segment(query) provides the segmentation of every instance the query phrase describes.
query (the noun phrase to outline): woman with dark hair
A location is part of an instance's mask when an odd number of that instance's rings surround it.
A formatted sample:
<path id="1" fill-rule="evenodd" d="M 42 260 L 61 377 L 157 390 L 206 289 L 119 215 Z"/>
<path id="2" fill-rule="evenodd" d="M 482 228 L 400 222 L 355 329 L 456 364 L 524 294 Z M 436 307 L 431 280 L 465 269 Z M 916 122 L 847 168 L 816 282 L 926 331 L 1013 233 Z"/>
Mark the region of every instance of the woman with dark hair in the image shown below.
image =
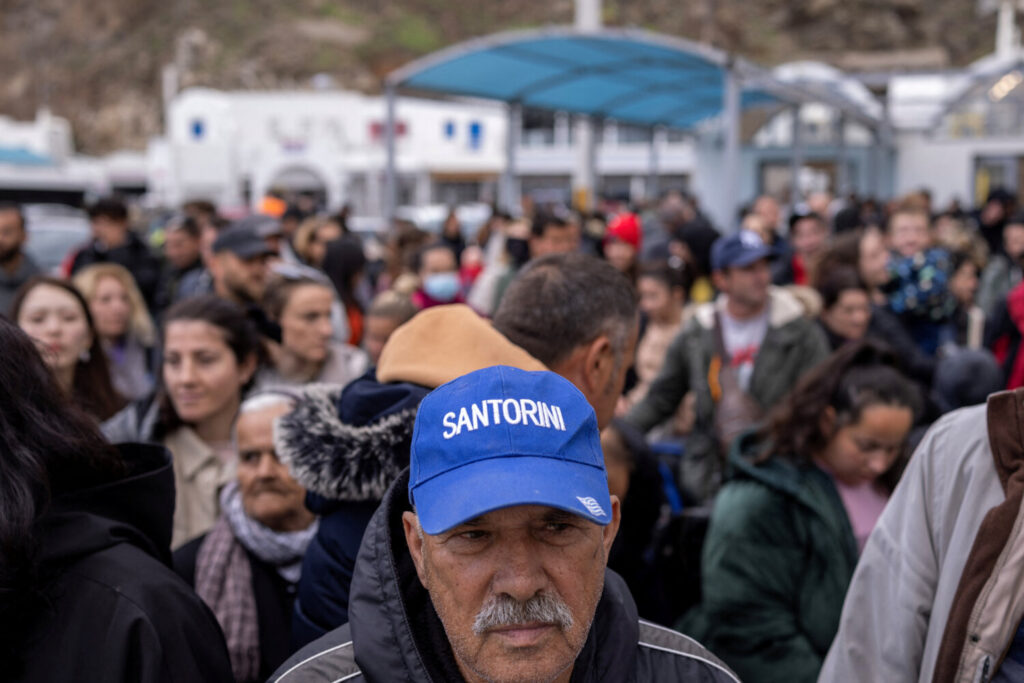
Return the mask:
<path id="1" fill-rule="evenodd" d="M 62 390 L 80 407 L 101 421 L 110 417 L 124 406 L 125 400 L 113 387 L 107 359 L 102 347 L 88 305 L 80 292 L 67 282 L 50 277 L 38 276 L 25 283 L 17 292 L 12 302 L 11 319 L 36 342 Z"/>
<path id="2" fill-rule="evenodd" d="M 261 356 L 260 336 L 246 314 L 234 304 L 213 295 L 206 295 L 175 303 L 165 314 L 162 347 L 161 385 L 154 399 L 134 403 L 103 425 L 104 432 L 113 443 L 136 441 L 158 441 L 172 452 L 177 493 L 172 549 L 211 529 L 219 514 L 218 493 L 221 487 L 235 478 L 236 459 L 232 442 L 232 430 L 241 400 L 252 384 Z"/>
<path id="3" fill-rule="evenodd" d="M 816 288 L 822 299 L 822 309 L 818 319 L 829 341 L 831 349 L 835 350 L 847 342 L 862 339 L 867 335 L 872 315 L 870 296 L 867 287 L 854 268 L 847 266 L 838 266 L 818 275 Z"/>
<path id="4" fill-rule="evenodd" d="M 267 343 L 272 364 L 260 372 L 257 382 L 260 387 L 299 386 L 311 382 L 344 385 L 363 374 L 368 367 L 367 354 L 359 348 L 332 340 L 333 329 L 331 315 L 335 299 L 334 287 L 322 275 L 313 271 L 319 278 L 300 274 L 274 276 L 268 283 L 263 302 L 263 308 L 270 320 L 280 328 L 280 339 Z"/>
<path id="5" fill-rule="evenodd" d="M 0 450 L 0 657 L 5 681 L 68 681 L 72 680 L 137 681 L 229 680 L 230 668 L 223 637 L 209 610 L 170 571 L 169 535 L 174 496 L 173 476 L 167 452 L 155 446 L 110 447 L 87 415 L 66 401 L 61 388 L 28 337 L 9 322 L 0 317 Z"/>
<path id="6" fill-rule="evenodd" d="M 847 345 L 806 375 L 778 407 L 764 428 L 736 439 L 729 455 L 735 477 L 718 493 L 702 555 L 702 603 L 696 612 L 687 616 L 688 633 L 702 640 L 746 681 L 797 683 L 815 681 L 838 626 L 843 600 L 858 557 L 902 471 L 906 438 L 921 405 L 917 390 L 894 366 L 894 358 L 867 341 Z"/>
<path id="7" fill-rule="evenodd" d="M 629 408 L 643 399 L 664 363 L 669 345 L 679 332 L 685 322 L 683 312 L 690 283 L 685 268 L 672 266 L 666 261 L 645 263 L 640 267 L 636 285 L 639 298 L 639 307 L 645 318 L 645 325 L 636 347 L 635 364 L 637 383 L 626 397 L 625 403 Z"/>
<path id="8" fill-rule="evenodd" d="M 328 243 L 321 268 L 333 284 L 344 308 L 350 331 L 349 344 L 356 347 L 361 343 L 364 327 L 364 308 L 357 295 L 357 290 L 365 269 L 367 261 L 361 242 L 356 237 L 348 236 Z"/>

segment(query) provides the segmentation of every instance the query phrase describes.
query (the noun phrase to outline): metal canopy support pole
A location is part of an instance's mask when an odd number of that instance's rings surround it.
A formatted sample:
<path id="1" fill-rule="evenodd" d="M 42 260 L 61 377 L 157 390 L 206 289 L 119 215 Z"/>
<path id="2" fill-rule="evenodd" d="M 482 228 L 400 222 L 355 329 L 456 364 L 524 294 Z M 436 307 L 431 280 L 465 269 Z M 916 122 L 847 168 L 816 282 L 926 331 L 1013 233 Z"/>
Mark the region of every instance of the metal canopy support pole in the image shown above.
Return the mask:
<path id="1" fill-rule="evenodd" d="M 846 117 L 844 113 L 839 112 L 835 121 L 835 131 L 837 152 L 836 165 L 836 195 L 842 198 L 846 197 L 850 192 L 849 181 L 849 163 L 845 138 L 846 130 Z"/>
<path id="2" fill-rule="evenodd" d="M 662 129 L 658 127 L 651 128 L 651 137 L 649 149 L 649 153 L 648 180 L 645 194 L 648 201 L 657 199 L 658 195 L 659 158 L 658 155 L 662 134 Z"/>
<path id="3" fill-rule="evenodd" d="M 870 171 L 870 175 L 869 190 L 874 198 L 880 199 L 882 195 L 882 189 L 883 185 L 881 177 L 882 173 L 882 155 L 881 151 L 882 145 L 882 136 L 879 130 L 872 130 L 872 141 L 874 143 L 869 151 Z"/>
<path id="4" fill-rule="evenodd" d="M 723 211 L 721 219 L 727 221 L 726 229 L 731 232 L 735 221 L 735 215 L 739 202 L 740 133 L 740 87 L 739 78 L 730 64 L 725 71 L 722 120 L 724 127 L 724 196 L 722 201 Z"/>
<path id="5" fill-rule="evenodd" d="M 800 104 L 796 104 L 791 108 L 792 120 L 790 171 L 791 180 L 790 191 L 790 210 L 795 212 L 797 204 L 801 201 L 799 182 L 800 170 L 803 165 L 803 149 L 802 132 L 800 122 Z"/>
<path id="6" fill-rule="evenodd" d="M 394 85 L 388 84 L 386 88 L 386 109 L 385 138 L 386 149 L 385 188 L 383 206 L 383 217 L 389 230 L 395 217 L 397 205 L 396 135 L 396 93 Z"/>
<path id="7" fill-rule="evenodd" d="M 522 106 L 517 103 L 509 103 L 508 108 L 505 169 L 502 180 L 501 197 L 501 205 L 505 211 L 514 216 L 518 216 L 522 210 L 519 204 L 519 194 L 517 186 L 516 154 L 519 146 L 522 123 Z"/>
<path id="8" fill-rule="evenodd" d="M 575 148 L 572 182 L 572 205 L 579 210 L 588 212 L 593 204 L 595 159 L 596 155 L 595 149 L 597 133 L 594 122 L 584 116 L 576 116 L 573 122 L 574 130 L 573 144 Z"/>
<path id="9" fill-rule="evenodd" d="M 598 139 L 603 136 L 603 126 L 601 120 L 588 116 L 589 137 L 585 143 L 585 172 L 587 192 L 585 206 L 581 207 L 587 211 L 593 211 L 597 205 L 597 196 L 599 189 L 597 166 L 597 149 Z"/>

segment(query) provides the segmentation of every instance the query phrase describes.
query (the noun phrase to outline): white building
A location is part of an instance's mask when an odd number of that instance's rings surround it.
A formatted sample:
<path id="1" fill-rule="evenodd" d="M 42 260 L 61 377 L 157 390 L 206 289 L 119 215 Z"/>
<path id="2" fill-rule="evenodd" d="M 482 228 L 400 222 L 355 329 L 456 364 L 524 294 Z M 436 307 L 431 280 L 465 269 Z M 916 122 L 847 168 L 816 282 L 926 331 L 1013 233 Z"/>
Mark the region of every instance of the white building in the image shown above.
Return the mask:
<path id="1" fill-rule="evenodd" d="M 147 154 L 150 199 L 170 207 L 190 199 L 208 198 L 223 206 L 256 205 L 263 195 L 274 188 L 321 192 L 332 209 L 350 202 L 358 215 L 381 212 L 383 191 L 385 99 L 342 91 L 278 92 L 226 92 L 194 88 L 176 95 L 169 108 L 169 126 L 164 138 L 152 141 Z M 495 199 L 505 157 L 507 117 L 503 106 L 473 101 L 442 101 L 402 98 L 397 105 L 397 167 L 400 175 L 399 204 L 448 203 Z M 575 156 L 571 121 L 565 115 L 535 116 L 527 119 L 515 162 L 522 191 L 568 201 Z M 649 132 L 608 124 L 603 129 L 603 143 L 598 150 L 598 168 L 607 192 L 636 196 L 644 193 L 650 165 Z M 664 182 L 683 185 L 694 170 L 693 144 L 680 136 L 659 132 L 659 166 Z"/>
<path id="2" fill-rule="evenodd" d="M 66 119 L 55 116 L 47 109 L 41 109 L 33 121 L 19 121 L 6 116 L 0 116 L 0 197 L 21 201 L 59 201 L 72 204 L 79 203 L 86 195 L 103 193 L 111 189 L 102 161 L 74 155 L 71 126 Z"/>
<path id="3" fill-rule="evenodd" d="M 271 188 L 319 191 L 332 209 L 350 202 L 358 214 L 380 212 L 385 152 L 383 135 L 384 107 L 381 99 L 343 91 L 279 92 L 223 92 L 206 89 L 189 89 L 176 96 L 169 108 L 169 125 L 165 139 L 153 140 L 148 151 L 150 192 L 153 200 L 170 207 L 195 198 L 208 198 L 223 206 L 255 205 Z M 475 194 L 492 186 L 502 168 L 505 131 L 504 118 L 499 110 L 485 105 L 406 100 L 398 108 L 397 164 L 401 177 L 400 195 L 405 203 L 428 203 L 453 190 L 462 201 L 465 185 Z"/>

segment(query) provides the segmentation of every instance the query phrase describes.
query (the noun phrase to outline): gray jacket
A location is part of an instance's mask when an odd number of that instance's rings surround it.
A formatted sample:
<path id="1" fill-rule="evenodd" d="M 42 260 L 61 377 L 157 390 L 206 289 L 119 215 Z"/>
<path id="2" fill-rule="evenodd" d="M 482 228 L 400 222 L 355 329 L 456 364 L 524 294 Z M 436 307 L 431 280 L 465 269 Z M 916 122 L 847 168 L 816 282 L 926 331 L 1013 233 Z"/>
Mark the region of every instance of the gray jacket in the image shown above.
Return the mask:
<path id="1" fill-rule="evenodd" d="M 1020 504 L 1024 470 L 1024 444 L 1020 440 L 1022 391 L 992 395 L 987 406 L 971 407 L 948 414 L 933 426 L 918 448 L 863 551 L 845 600 L 839 630 L 820 673 L 819 682 L 874 681 L 984 683 L 992 678 L 1024 615 L 1024 526 L 1024 511 Z"/>
<path id="2" fill-rule="evenodd" d="M 0 267 L 0 314 L 7 315 L 11 314 L 10 307 L 15 294 L 20 287 L 32 277 L 41 273 L 40 268 L 29 255 L 23 253 L 22 260 L 17 269 L 11 274 Z"/>
<path id="3" fill-rule="evenodd" d="M 433 612 L 428 594 L 418 580 L 401 531 L 401 514 L 407 507 L 408 469 L 390 488 L 368 527 L 359 553 L 351 594 L 349 623 L 306 646 L 283 664 L 270 680 L 275 683 L 326 683 L 336 681 L 414 682 L 446 681 L 452 666 L 450 648 L 435 615 L 430 623 Z M 631 681 L 685 681 L 695 683 L 739 683 L 727 667 L 697 643 L 677 632 L 639 620 L 634 602 L 622 579 L 608 570 L 603 595 L 598 606 L 588 639 L 574 666 L 573 681 L 620 683 Z"/>

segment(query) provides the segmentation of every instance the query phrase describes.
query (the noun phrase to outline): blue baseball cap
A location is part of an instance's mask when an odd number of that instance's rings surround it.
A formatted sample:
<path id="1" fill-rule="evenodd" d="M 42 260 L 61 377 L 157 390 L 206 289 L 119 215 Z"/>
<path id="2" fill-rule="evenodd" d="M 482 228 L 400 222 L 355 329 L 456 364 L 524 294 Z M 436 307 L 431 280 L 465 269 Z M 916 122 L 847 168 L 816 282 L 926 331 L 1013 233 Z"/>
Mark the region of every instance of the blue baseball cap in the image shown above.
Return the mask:
<path id="1" fill-rule="evenodd" d="M 722 237 L 715 241 L 711 250 L 711 266 L 713 271 L 717 271 L 732 267 L 743 267 L 765 258 L 772 258 L 776 255 L 773 249 L 764 243 L 758 234 L 749 230 L 740 230 L 734 234 Z"/>
<path id="2" fill-rule="evenodd" d="M 611 521 L 612 508 L 595 412 L 580 391 L 563 377 L 548 371 L 529 372 L 506 366 L 496 366 L 472 372 L 440 386 L 424 398 L 417 413 L 412 441 L 409 496 L 425 533 L 436 535 L 494 510 L 517 505 L 544 505 L 564 510 L 604 526 Z"/>

